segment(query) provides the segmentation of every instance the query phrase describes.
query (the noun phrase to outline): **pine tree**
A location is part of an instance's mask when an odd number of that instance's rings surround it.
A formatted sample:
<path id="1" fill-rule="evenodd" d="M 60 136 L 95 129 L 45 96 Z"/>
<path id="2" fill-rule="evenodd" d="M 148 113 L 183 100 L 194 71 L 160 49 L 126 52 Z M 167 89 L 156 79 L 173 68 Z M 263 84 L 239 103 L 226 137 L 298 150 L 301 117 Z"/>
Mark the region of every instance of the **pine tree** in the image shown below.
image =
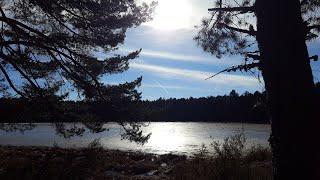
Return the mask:
<path id="1" fill-rule="evenodd" d="M 72 89 L 76 90 L 80 98 L 89 101 L 99 101 L 111 105 L 115 111 L 122 111 L 128 102 L 140 100 L 141 95 L 136 88 L 140 85 L 142 78 L 140 77 L 133 81 L 117 85 L 109 85 L 101 82 L 102 77 L 126 71 L 129 67 L 129 61 L 138 57 L 141 49 L 125 55 L 113 55 L 118 46 L 124 43 L 126 32 L 129 28 L 138 27 L 141 23 L 151 20 L 151 15 L 156 4 L 155 1 L 148 5 L 144 2 L 139 5 L 137 0 L 17 0 L 0 0 L 0 7 L 0 87 L 0 92 L 5 96 L 17 96 L 37 107 L 33 110 L 38 113 L 36 109 L 49 113 L 39 118 L 48 118 L 48 122 L 52 118 L 59 119 L 65 115 L 59 103 L 68 96 Z M 124 123 L 122 125 L 133 140 L 146 140 L 139 129 L 139 123 L 132 122 Z M 58 133 L 66 137 L 80 135 L 84 132 L 82 128 L 75 126 L 69 130 L 61 123 L 56 123 L 55 126 Z M 104 128 L 102 122 L 88 121 L 83 123 L 86 127 L 95 132 L 101 132 Z M 106 54 L 106 58 L 100 60 L 97 56 L 97 52 Z"/>
<path id="2" fill-rule="evenodd" d="M 318 60 L 316 55 L 309 57 L 306 41 L 316 38 L 319 31 L 320 23 L 317 13 L 320 4 L 319 0 L 257 0 L 253 1 L 249 0 L 244 0 L 238 3 L 236 0 L 228 1 L 218 0 L 214 8 L 210 8 L 211 13 L 211 17 L 204 19 L 197 36 L 194 38 L 204 50 L 220 58 L 225 55 L 242 55 L 244 58 L 244 63 L 224 70 L 218 73 L 240 70 L 247 71 L 260 70 L 264 81 L 267 94 L 272 133 L 270 137 L 270 141 L 273 153 L 274 179 L 319 179 L 316 174 L 319 160 L 319 153 L 314 146 L 318 136 L 316 132 L 320 125 L 315 116 L 315 92 L 312 72 L 310 65 L 310 60 Z"/>
<path id="3" fill-rule="evenodd" d="M 104 0 L 50 0 L 46 1 L 38 0 L 15 0 L 11 1 L 3 0 L 0 5 L 1 38 L 0 43 L 0 80 L 1 91 L 13 92 L 21 97 L 29 99 L 40 98 L 45 99 L 53 96 L 62 98 L 70 92 L 70 87 L 75 88 L 81 97 L 90 100 L 102 100 L 109 101 L 115 98 L 124 97 L 128 99 L 139 99 L 141 95 L 134 89 L 141 83 L 141 77 L 135 81 L 118 86 L 104 84 L 100 81 L 102 76 L 119 73 L 127 70 L 129 61 L 137 57 L 141 50 L 135 51 L 123 56 L 110 54 L 120 45 L 124 43 L 125 35 L 128 28 L 135 27 L 151 19 L 151 13 L 156 3 L 138 5 L 135 0 L 112 1 Z M 96 55 L 97 51 L 105 53 L 108 57 L 100 60 Z"/>

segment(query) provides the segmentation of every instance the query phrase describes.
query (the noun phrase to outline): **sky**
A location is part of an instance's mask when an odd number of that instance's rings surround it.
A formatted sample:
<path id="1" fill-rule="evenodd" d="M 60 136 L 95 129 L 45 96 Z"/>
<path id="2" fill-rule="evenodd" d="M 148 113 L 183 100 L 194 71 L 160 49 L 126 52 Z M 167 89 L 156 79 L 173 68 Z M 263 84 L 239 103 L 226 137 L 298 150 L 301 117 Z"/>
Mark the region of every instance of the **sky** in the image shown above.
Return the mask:
<path id="1" fill-rule="evenodd" d="M 226 56 L 219 59 L 203 51 L 196 43 L 193 39 L 197 31 L 194 25 L 199 25 L 202 18 L 209 15 L 207 9 L 212 6 L 213 0 L 158 0 L 158 6 L 155 11 L 154 19 L 150 22 L 145 23 L 138 27 L 127 30 L 126 39 L 123 45 L 119 46 L 119 51 L 126 53 L 142 48 L 141 55 L 130 63 L 130 68 L 127 72 L 115 75 L 111 75 L 103 78 L 103 82 L 111 84 L 115 84 L 133 80 L 141 76 L 143 77 L 142 85 L 138 88 L 142 95 L 142 99 L 154 100 L 160 98 L 178 98 L 201 97 L 221 95 L 227 94 L 234 89 L 241 94 L 247 91 L 251 92 L 264 90 L 264 84 L 254 74 L 238 72 L 234 73 L 224 73 L 208 80 L 204 80 L 219 71 L 230 66 L 240 64 L 244 58 L 237 56 Z M 319 42 L 312 42 L 309 46 L 310 55 L 314 55 L 318 52 Z M 318 64 L 312 64 L 316 79 L 319 75 L 320 69 Z M 150 3 L 151 0 L 144 0 Z M 99 55 L 103 58 L 102 54 Z"/>

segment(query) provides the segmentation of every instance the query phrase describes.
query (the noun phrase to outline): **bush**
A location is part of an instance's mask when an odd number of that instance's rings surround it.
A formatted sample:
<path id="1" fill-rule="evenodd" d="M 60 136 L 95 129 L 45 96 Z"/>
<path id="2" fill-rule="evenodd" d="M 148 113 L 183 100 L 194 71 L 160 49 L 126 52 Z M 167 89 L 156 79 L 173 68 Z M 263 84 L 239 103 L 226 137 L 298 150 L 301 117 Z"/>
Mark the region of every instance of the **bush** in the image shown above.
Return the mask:
<path id="1" fill-rule="evenodd" d="M 271 149 L 268 147 L 264 147 L 260 145 L 255 145 L 248 149 L 244 157 L 247 162 L 262 161 L 270 161 L 271 163 L 272 156 Z"/>
<path id="2" fill-rule="evenodd" d="M 214 155 L 216 159 L 216 160 L 220 161 L 233 160 L 239 160 L 241 159 L 243 154 L 244 154 L 244 151 L 246 139 L 244 133 L 241 133 L 236 135 L 225 138 L 224 142 L 222 144 L 217 141 L 214 141 L 212 144 L 214 151 Z"/>
<path id="3" fill-rule="evenodd" d="M 97 138 L 95 139 L 91 142 L 88 144 L 88 149 L 102 149 L 103 147 L 101 143 L 101 138 Z"/>
<path id="4" fill-rule="evenodd" d="M 202 146 L 200 153 L 198 153 L 189 161 L 180 164 L 175 167 L 173 171 L 173 175 L 175 179 L 182 179 L 189 180 L 195 179 L 204 180 L 208 179 L 213 180 L 267 180 L 272 179 L 271 154 L 269 148 L 265 148 L 259 145 L 258 146 L 254 146 L 248 149 L 245 149 L 245 145 L 246 139 L 243 133 L 226 138 L 223 143 L 216 141 L 213 142 L 212 145 L 214 152 L 212 156 L 207 153 L 207 148 Z M 206 154 L 206 157 L 203 155 Z"/>

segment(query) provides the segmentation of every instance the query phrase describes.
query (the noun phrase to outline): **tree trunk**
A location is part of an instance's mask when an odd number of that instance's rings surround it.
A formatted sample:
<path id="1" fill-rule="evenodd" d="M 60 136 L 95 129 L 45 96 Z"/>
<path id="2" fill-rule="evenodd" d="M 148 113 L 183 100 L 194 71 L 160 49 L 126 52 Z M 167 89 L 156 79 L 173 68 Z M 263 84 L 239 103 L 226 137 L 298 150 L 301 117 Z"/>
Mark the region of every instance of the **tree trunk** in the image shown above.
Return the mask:
<path id="1" fill-rule="evenodd" d="M 320 130 L 319 123 L 314 115 L 315 111 L 314 92 L 314 83 L 307 49 L 305 41 L 305 26 L 302 19 L 299 0 L 256 0 L 257 32 L 258 30 L 257 39 L 262 59 L 262 74 L 265 82 L 268 98 L 268 105 L 270 113 L 272 133 L 270 139 L 273 154 L 274 180 L 297 179 L 320 179 L 315 173 L 320 170 L 319 155 L 320 151 L 317 147 L 318 139 L 316 131 Z"/>

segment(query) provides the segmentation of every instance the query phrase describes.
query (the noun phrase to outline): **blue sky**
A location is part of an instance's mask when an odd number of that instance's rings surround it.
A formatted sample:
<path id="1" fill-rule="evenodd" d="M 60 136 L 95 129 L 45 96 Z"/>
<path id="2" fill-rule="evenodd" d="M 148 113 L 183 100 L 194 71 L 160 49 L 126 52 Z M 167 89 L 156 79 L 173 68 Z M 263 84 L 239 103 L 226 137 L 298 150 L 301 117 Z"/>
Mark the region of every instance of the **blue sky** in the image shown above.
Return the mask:
<path id="1" fill-rule="evenodd" d="M 142 48 L 141 56 L 130 63 L 130 68 L 127 72 L 115 75 L 108 76 L 103 78 L 103 82 L 115 84 L 133 80 L 140 76 L 143 76 L 142 86 L 138 89 L 142 92 L 143 99 L 149 99 L 168 98 L 172 97 L 177 98 L 183 98 L 222 95 L 227 94 L 233 89 L 241 93 L 247 91 L 251 92 L 264 90 L 264 84 L 251 74 L 238 72 L 236 73 L 225 73 L 208 80 L 204 80 L 211 75 L 227 67 L 241 63 L 243 57 L 237 56 L 227 56 L 219 59 L 207 53 L 203 52 L 201 48 L 197 46 L 193 38 L 196 32 L 194 26 L 199 24 L 202 17 L 208 15 L 207 10 L 212 1 L 182 0 L 158 0 L 159 4 L 153 21 L 129 30 L 124 44 L 120 46 L 120 51 L 125 53 Z M 309 47 L 310 55 L 317 54 L 319 45 L 318 41 L 312 41 Z M 313 63 L 313 67 L 315 78 L 319 77 L 319 65 Z"/>
<path id="2" fill-rule="evenodd" d="M 154 20 L 143 24 L 138 27 L 129 29 L 126 34 L 125 43 L 119 46 L 119 51 L 106 54 L 96 52 L 97 57 L 102 59 L 113 54 L 125 54 L 143 48 L 140 57 L 130 62 L 130 69 L 126 72 L 114 75 L 104 76 L 101 80 L 107 84 L 117 84 L 132 81 L 141 76 L 143 77 L 142 85 L 138 88 L 142 95 L 142 99 L 147 99 L 152 100 L 160 98 L 178 98 L 201 97 L 221 95 L 227 94 L 234 89 L 241 94 L 245 92 L 264 91 L 264 84 L 254 74 L 240 72 L 230 73 L 224 73 L 205 81 L 205 79 L 225 68 L 242 63 L 244 57 L 238 56 L 226 56 L 219 59 L 205 52 L 199 47 L 193 39 L 197 32 L 195 26 L 200 24 L 202 18 L 209 15 L 208 10 L 214 4 L 212 0 L 158 0 L 158 6 L 155 11 Z M 320 40 L 318 39 L 308 43 L 309 53 L 310 56 L 319 55 Z M 315 80 L 320 81 L 320 62 L 312 62 L 311 64 Z M 12 75 L 12 79 L 16 82 L 20 82 L 20 77 Z M 76 93 L 72 92 L 70 99 L 77 99 Z M 149 3 L 153 0 L 136 0 L 140 2 L 145 1 Z M 254 22 L 253 18 L 248 20 Z"/>

